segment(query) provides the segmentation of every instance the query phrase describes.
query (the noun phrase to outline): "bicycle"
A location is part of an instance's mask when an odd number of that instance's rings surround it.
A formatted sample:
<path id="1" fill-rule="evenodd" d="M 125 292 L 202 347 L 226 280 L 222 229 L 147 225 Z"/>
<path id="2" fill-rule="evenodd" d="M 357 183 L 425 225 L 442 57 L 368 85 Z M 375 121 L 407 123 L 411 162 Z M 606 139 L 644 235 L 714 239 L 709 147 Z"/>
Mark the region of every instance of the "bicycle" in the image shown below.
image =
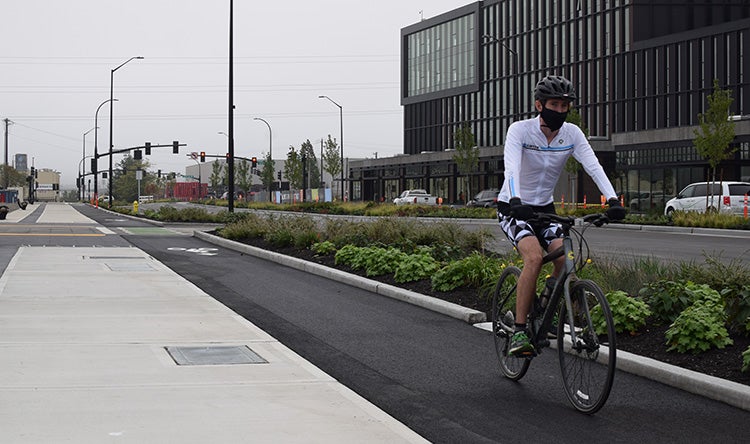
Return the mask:
<path id="1" fill-rule="evenodd" d="M 603 407 L 609 395 L 613 383 L 616 359 L 615 328 L 609 305 L 602 290 L 594 281 L 577 278 L 576 273 L 586 265 L 588 258 L 583 259 L 585 241 L 583 232 L 592 225 L 601 226 L 610 220 L 605 214 L 591 214 L 582 218 L 585 223 L 579 234 L 574 228 L 575 218 L 537 213 L 534 218 L 541 223 L 557 222 L 561 225 L 564 234 L 562 247 L 545 255 L 542 263 L 548 263 L 561 256 L 565 257 L 565 264 L 554 286 L 546 306 L 542 305 L 540 295 L 536 296 L 527 320 L 529 336 L 537 354 L 550 345 L 550 339 L 555 337 L 566 396 L 573 406 L 581 412 L 593 414 Z M 503 375 L 516 382 L 525 375 L 534 356 L 518 357 L 508 355 L 509 346 L 514 330 L 516 303 L 516 285 L 522 269 L 511 265 L 502 272 L 495 289 L 492 302 L 492 324 L 495 347 Z M 577 261 L 571 231 L 579 242 L 579 253 Z M 592 310 L 596 311 L 597 323 L 592 320 Z"/>

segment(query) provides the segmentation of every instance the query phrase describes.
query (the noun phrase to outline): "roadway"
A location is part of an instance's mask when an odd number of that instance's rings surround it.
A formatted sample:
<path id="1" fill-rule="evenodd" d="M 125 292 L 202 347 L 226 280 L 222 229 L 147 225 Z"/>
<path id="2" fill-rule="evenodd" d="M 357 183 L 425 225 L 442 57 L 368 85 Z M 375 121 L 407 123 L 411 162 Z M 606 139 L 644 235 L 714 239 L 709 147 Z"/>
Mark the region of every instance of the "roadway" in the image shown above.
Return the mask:
<path id="1" fill-rule="evenodd" d="M 81 204 L 75 209 L 117 235 L 109 235 L 138 247 L 323 370 L 432 442 L 653 442 L 739 442 L 750 433 L 750 413 L 623 372 L 618 371 L 611 396 L 602 411 L 591 417 L 575 412 L 565 398 L 559 378 L 559 369 L 554 351 L 546 352 L 534 361 L 528 374 L 519 384 L 503 379 L 497 368 L 490 334 L 456 319 L 217 246 L 192 237 L 165 235 L 183 225 L 168 225 L 160 230 L 140 221 L 126 220 Z M 676 237 L 658 235 L 662 242 L 685 244 L 703 239 L 699 236 Z M 614 230 L 600 241 L 609 242 L 616 237 Z M 617 240 L 625 245 L 633 246 L 633 240 Z M 711 237 L 707 246 L 721 241 Z M 639 237 L 635 231 L 626 235 Z"/>

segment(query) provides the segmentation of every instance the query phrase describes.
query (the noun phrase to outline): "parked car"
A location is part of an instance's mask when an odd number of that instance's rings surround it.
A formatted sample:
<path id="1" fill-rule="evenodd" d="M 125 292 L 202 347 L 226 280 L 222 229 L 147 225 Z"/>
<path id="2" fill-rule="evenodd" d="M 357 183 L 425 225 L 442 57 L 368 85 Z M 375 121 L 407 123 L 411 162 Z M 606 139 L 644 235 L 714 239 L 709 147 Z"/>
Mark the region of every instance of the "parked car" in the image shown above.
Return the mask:
<path id="1" fill-rule="evenodd" d="M 393 203 L 397 205 L 417 204 L 426 205 L 437 205 L 437 197 L 433 196 L 428 193 L 423 189 L 415 189 L 411 190 L 402 191 L 401 195 L 393 200 Z"/>
<path id="2" fill-rule="evenodd" d="M 635 193 L 635 195 L 629 202 L 629 206 L 632 211 L 647 211 L 649 210 L 663 207 L 665 203 L 665 195 L 661 193 L 640 192 L 642 193 Z"/>
<path id="3" fill-rule="evenodd" d="M 497 198 L 499 191 L 498 189 L 485 189 L 476 194 L 473 199 L 467 202 L 467 206 L 474 207 L 481 207 L 485 208 L 496 207 L 497 203 Z"/>
<path id="4" fill-rule="evenodd" d="M 742 215 L 744 208 L 744 199 L 746 194 L 750 193 L 750 183 L 746 182 L 717 182 L 706 183 L 706 182 L 695 183 L 688 185 L 673 198 L 668 201 L 665 206 L 664 214 L 669 216 L 675 211 L 695 211 L 702 212 L 706 211 L 708 201 L 709 210 L 717 211 L 727 214 L 731 214 Z"/>

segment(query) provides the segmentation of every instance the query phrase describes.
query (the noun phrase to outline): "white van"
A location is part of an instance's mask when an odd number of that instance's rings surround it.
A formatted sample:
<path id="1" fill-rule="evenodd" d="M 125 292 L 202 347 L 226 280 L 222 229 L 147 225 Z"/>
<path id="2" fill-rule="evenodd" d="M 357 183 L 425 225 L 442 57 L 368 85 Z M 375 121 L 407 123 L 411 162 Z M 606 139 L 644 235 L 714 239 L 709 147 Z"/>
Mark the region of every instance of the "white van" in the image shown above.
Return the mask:
<path id="1" fill-rule="evenodd" d="M 703 182 L 691 184 L 687 186 L 675 197 L 668 201 L 665 205 L 664 214 L 668 216 L 675 211 L 692 211 L 705 212 L 708 204 L 711 210 L 727 214 L 731 214 L 742 215 L 744 210 L 744 201 L 745 197 L 750 191 L 750 183 L 746 182 Z"/>

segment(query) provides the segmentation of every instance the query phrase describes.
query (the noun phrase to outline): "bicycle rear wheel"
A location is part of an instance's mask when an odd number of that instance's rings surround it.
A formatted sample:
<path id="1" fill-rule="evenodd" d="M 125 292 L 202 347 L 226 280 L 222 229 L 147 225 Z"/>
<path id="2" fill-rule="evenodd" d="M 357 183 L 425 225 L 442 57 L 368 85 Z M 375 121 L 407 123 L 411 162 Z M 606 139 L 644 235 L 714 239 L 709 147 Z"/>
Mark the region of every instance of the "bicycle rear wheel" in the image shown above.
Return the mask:
<path id="1" fill-rule="evenodd" d="M 597 284 L 589 280 L 579 280 L 572 284 L 570 293 L 571 299 L 573 324 L 571 326 L 568 314 L 568 309 L 563 299 L 559 310 L 558 327 L 558 351 L 564 388 L 569 400 L 578 411 L 591 414 L 597 412 L 605 403 L 608 397 L 613 383 L 616 361 L 615 327 L 611 312 L 605 296 Z M 591 317 L 591 310 L 595 309 L 601 313 L 604 325 L 599 321 L 596 329 Z M 576 333 L 575 344 L 571 340 L 571 331 Z"/>
<path id="2" fill-rule="evenodd" d="M 514 330 L 516 307 L 516 289 L 521 270 L 514 266 L 509 266 L 504 270 L 499 279 L 494 292 L 492 303 L 492 323 L 495 348 L 502 372 L 508 379 L 519 380 L 524 376 L 530 364 L 530 360 L 522 357 L 509 356 L 508 351 Z"/>

